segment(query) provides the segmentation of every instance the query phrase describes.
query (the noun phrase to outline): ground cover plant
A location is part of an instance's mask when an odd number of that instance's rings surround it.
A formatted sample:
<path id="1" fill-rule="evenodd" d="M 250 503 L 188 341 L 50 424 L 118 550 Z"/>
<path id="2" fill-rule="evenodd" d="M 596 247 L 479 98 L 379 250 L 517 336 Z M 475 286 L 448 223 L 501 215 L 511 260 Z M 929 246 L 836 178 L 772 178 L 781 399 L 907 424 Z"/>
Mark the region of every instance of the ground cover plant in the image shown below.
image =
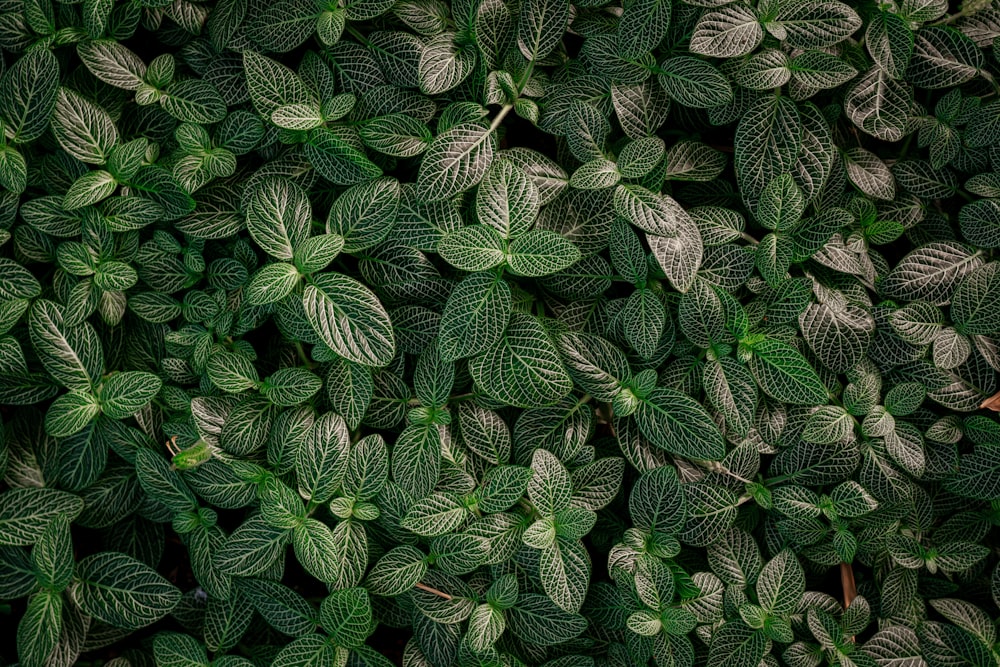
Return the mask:
<path id="1" fill-rule="evenodd" d="M 30 667 L 264 667 L 460 666 L 993 667 L 998 664 L 1000 477 L 1000 386 L 1000 89 L 996 80 L 1000 9 L 980 0 L 949 6 L 946 1 L 726 0 L 223 0 L 0 0 L 0 653 L 0 661 Z"/>

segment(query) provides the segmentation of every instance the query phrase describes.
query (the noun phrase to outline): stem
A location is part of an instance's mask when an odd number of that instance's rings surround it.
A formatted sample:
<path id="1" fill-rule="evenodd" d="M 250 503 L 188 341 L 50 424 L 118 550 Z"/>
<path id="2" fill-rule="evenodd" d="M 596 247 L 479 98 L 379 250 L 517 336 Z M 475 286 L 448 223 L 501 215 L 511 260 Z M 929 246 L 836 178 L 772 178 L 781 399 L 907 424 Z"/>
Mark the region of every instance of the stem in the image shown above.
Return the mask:
<path id="1" fill-rule="evenodd" d="M 749 234 L 745 232 L 741 232 L 741 237 L 745 240 L 749 242 L 754 245 L 758 245 L 760 242 Z"/>
<path id="2" fill-rule="evenodd" d="M 488 132 L 495 131 L 499 127 L 503 120 L 509 113 L 513 108 L 514 104 L 508 104 L 503 106 L 494 119 L 489 127 Z"/>
<path id="3" fill-rule="evenodd" d="M 857 596 L 857 590 L 852 565 L 846 562 L 840 562 L 841 580 L 844 599 L 844 608 L 847 609 L 852 603 Z M 850 642 L 854 643 L 854 636 L 847 638 Z"/>
<path id="4" fill-rule="evenodd" d="M 428 586 L 422 583 L 418 582 L 415 585 L 416 588 L 420 589 L 438 596 L 449 601 L 454 598 L 448 594 Z"/>
<path id="5" fill-rule="evenodd" d="M 303 347 L 300 341 L 296 341 L 295 346 L 298 357 L 303 364 L 310 370 L 315 368 L 316 364 L 310 360 Z"/>

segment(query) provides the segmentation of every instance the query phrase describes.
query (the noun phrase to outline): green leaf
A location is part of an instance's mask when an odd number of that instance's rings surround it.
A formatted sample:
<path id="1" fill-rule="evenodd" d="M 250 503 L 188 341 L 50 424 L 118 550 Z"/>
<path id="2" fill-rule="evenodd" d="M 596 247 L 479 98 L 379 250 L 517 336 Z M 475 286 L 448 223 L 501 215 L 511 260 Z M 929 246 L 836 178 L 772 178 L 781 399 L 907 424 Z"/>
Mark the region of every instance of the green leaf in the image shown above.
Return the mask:
<path id="1" fill-rule="evenodd" d="M 755 630 L 739 621 L 729 621 L 713 634 L 709 652 L 709 661 L 721 667 L 751 667 L 758 664 L 766 653 L 768 641 L 762 630 Z"/>
<path id="2" fill-rule="evenodd" d="M 31 553 L 31 563 L 39 583 L 43 588 L 55 592 L 60 592 L 68 586 L 72 579 L 74 568 L 73 547 L 70 532 L 70 521 L 66 514 L 59 514 L 49 522 L 33 547 Z"/>
<path id="3" fill-rule="evenodd" d="M 93 75 L 109 85 L 127 90 L 136 90 L 142 85 L 146 70 L 146 65 L 137 55 L 120 43 L 110 39 L 97 39 L 77 43 L 76 50 L 82 62 Z"/>
<path id="4" fill-rule="evenodd" d="M 430 95 L 435 95 L 453 89 L 469 76 L 476 63 L 475 50 L 466 45 L 456 44 L 455 33 L 444 33 L 431 38 L 423 48 L 418 65 L 418 78 L 421 92 Z"/>
<path id="5" fill-rule="evenodd" d="M 696 25 L 692 35 L 690 48 L 692 52 L 712 57 L 729 58 L 743 56 L 752 52 L 763 40 L 764 33 L 756 15 L 750 8 L 737 5 L 731 5 L 703 14 Z"/>
<path id="6" fill-rule="evenodd" d="M 427 569 L 424 554 L 414 547 L 406 544 L 392 549 L 376 562 L 367 577 L 367 587 L 370 593 L 377 595 L 389 597 L 398 595 L 412 588 L 423 576 Z"/>
<path id="7" fill-rule="evenodd" d="M 289 261 L 293 259 L 295 250 L 308 238 L 311 218 L 311 208 L 305 192 L 290 180 L 272 177 L 261 181 L 251 192 L 247 209 L 247 228 L 257 245 L 271 255 L 281 260 Z"/>
<path id="8" fill-rule="evenodd" d="M 510 288 L 500 275 L 490 272 L 469 275 L 454 289 L 448 299 L 442 315 L 438 336 L 438 344 L 443 360 L 450 361 L 480 354 L 494 347 L 500 340 L 510 317 L 512 301 Z"/>
<path id="9" fill-rule="evenodd" d="M 206 124 L 219 122 L 226 116 L 226 105 L 218 90 L 210 83 L 203 79 L 184 79 L 173 83 L 168 87 L 165 95 L 161 98 L 162 106 L 170 115 L 183 122 Z"/>
<path id="10" fill-rule="evenodd" d="M 960 280 L 983 264 L 982 254 L 956 242 L 936 242 L 919 247 L 908 254 L 886 275 L 881 285 L 882 293 L 891 298 L 898 298 L 913 301 L 926 301 L 941 306 L 950 300 Z"/>
<path id="11" fill-rule="evenodd" d="M 0 149 L 0 185 L 8 190 L 16 193 L 20 193 L 24 191 L 27 185 L 27 166 L 23 156 L 17 151 L 11 147 L 5 146 Z"/>
<path id="12" fill-rule="evenodd" d="M 673 389 L 660 387 L 639 399 L 639 406 L 635 414 L 636 421 L 642 434 L 653 444 L 667 451 L 686 457 L 707 460 L 719 460 L 725 453 L 725 445 L 721 435 L 708 413 L 693 399 Z"/>
<path id="13" fill-rule="evenodd" d="M 539 569 L 543 589 L 548 597 L 561 609 L 569 613 L 575 613 L 580 610 L 587 593 L 591 567 L 589 554 L 580 541 L 557 537 L 553 544 L 540 552 Z"/>
<path id="14" fill-rule="evenodd" d="M 46 590 L 36 593 L 30 598 L 26 609 L 17 626 L 16 640 L 17 652 L 21 663 L 29 667 L 41 667 L 47 665 L 57 646 L 62 628 L 63 598 L 60 593 Z"/>
<path id="15" fill-rule="evenodd" d="M 33 346 L 47 372 L 57 381 L 71 390 L 89 390 L 102 373 L 104 364 L 102 348 L 96 332 L 86 323 L 75 326 L 66 326 L 63 310 L 53 302 L 45 300 L 37 300 L 32 306 L 28 319 L 29 330 Z"/>
<path id="16" fill-rule="evenodd" d="M 326 273 L 313 277 L 311 284 L 306 286 L 303 296 L 303 304 L 306 316 L 315 333 L 335 352 L 349 361 L 359 364 L 378 367 L 388 365 L 395 353 L 395 340 L 388 315 L 376 296 L 367 287 L 350 277 L 334 273 Z"/>
<path id="17" fill-rule="evenodd" d="M 154 623 L 172 610 L 180 602 L 181 592 L 147 565 L 123 553 L 107 552 L 86 557 L 76 565 L 79 585 L 75 590 L 75 600 L 86 613 L 112 626 L 127 629 L 138 629 Z"/>
<path id="18" fill-rule="evenodd" d="M 498 344 L 483 354 L 470 360 L 469 370 L 476 385 L 486 394 L 508 404 L 523 407 L 540 407 L 553 404 L 570 392 L 572 383 L 547 332 L 534 317 L 514 312 L 510 318 L 509 323 Z"/>
<path id="19" fill-rule="evenodd" d="M 307 369 L 299 367 L 281 369 L 264 379 L 263 383 L 260 388 L 261 393 L 277 406 L 293 406 L 309 400 L 313 396 L 322 388 L 322 380 Z"/>
<path id="20" fill-rule="evenodd" d="M 347 468 L 349 452 L 350 435 L 343 419 L 338 414 L 330 412 L 317 418 L 310 431 L 308 439 L 296 450 L 295 467 L 298 478 L 298 488 L 300 496 L 317 503 L 326 502 L 341 484 Z"/>
<path id="21" fill-rule="evenodd" d="M 113 419 L 124 419 L 134 414 L 147 405 L 159 392 L 162 386 L 161 379 L 152 373 L 137 371 L 126 371 L 111 375 L 108 379 L 103 382 L 99 394 L 102 413 Z"/>
<path id="22" fill-rule="evenodd" d="M 313 633 L 316 627 L 316 613 L 312 606 L 298 593 L 280 583 L 264 579 L 246 578 L 240 580 L 240 589 L 253 607 L 267 622 L 275 630 L 291 637 L 297 637 Z"/>
<path id="23" fill-rule="evenodd" d="M 831 46 L 849 37 L 863 25 L 861 19 L 855 11 L 846 4 L 832 0 L 813 0 L 785 6 L 778 16 L 777 24 L 783 34 L 782 39 L 792 46 L 802 48 L 821 48 Z M 774 32 L 772 24 L 768 24 L 768 29 Z"/>
<path id="24" fill-rule="evenodd" d="M 463 271 L 480 272 L 502 265 L 507 258 L 507 250 L 505 241 L 494 228 L 484 225 L 470 225 L 459 229 L 445 236 L 438 245 L 437 249 L 439 253 L 449 264 Z"/>
<path id="25" fill-rule="evenodd" d="M 55 109 L 59 88 L 60 71 L 58 62 L 52 52 L 45 47 L 29 51 L 12 65 L 0 78 L 0 118 L 3 122 L 5 137 L 21 144 L 30 142 L 40 137 L 49 125 L 50 117 Z"/>
<path id="26" fill-rule="evenodd" d="M 673 56 L 661 63 L 658 81 L 670 98 L 683 105 L 691 108 L 704 109 L 715 107 L 728 103 L 733 99 L 733 89 L 728 80 L 711 63 L 689 56 Z"/>
<path id="27" fill-rule="evenodd" d="M 385 239 L 392 230 L 397 217 L 401 191 L 399 182 L 393 178 L 385 177 L 351 187 L 339 196 L 330 211 L 327 225 L 328 231 L 338 234 L 344 238 L 343 251 L 353 253 L 373 247 Z"/>
<path id="28" fill-rule="evenodd" d="M 88 391 L 73 390 L 60 396 L 51 404 L 46 412 L 45 421 L 45 429 L 48 434 L 54 437 L 67 437 L 78 433 L 100 414 L 101 410 L 100 400 Z"/>
<path id="29" fill-rule="evenodd" d="M 763 567 L 757 579 L 756 586 L 759 601 L 765 611 L 773 615 L 787 615 L 796 610 L 805 591 L 805 577 L 803 569 L 792 551 L 785 549 Z"/>
<path id="30" fill-rule="evenodd" d="M 338 553 L 335 538 L 330 528 L 325 524 L 315 519 L 307 518 L 292 531 L 292 541 L 295 555 L 298 561 L 309 574 L 323 582 L 332 582 L 337 581 L 340 567 L 336 561 Z"/>
<path id="31" fill-rule="evenodd" d="M 104 164 L 111 148 L 118 142 L 117 130 L 111 118 L 105 110 L 70 89 L 64 87 L 59 89 L 52 124 L 54 133 L 61 146 L 70 154 L 82 161 L 93 164 Z"/>
<path id="32" fill-rule="evenodd" d="M 540 199 L 538 188 L 519 167 L 509 160 L 497 160 L 492 165 L 478 188 L 476 196 L 476 214 L 479 221 L 496 229 L 508 240 L 517 237 L 528 231 L 534 223 L 539 211 Z"/>
<path id="33" fill-rule="evenodd" d="M 32 487 L 23 487 L 9 490 L 0 495 L 0 544 L 11 546 L 26 546 L 34 544 L 43 537 L 50 523 L 62 516 L 71 521 L 75 520 L 84 509 L 84 502 L 77 496 L 60 490 Z"/>
<path id="34" fill-rule="evenodd" d="M 394 447 L 392 461 L 392 475 L 397 484 L 412 495 L 419 498 L 425 496 L 431 492 L 439 480 L 441 463 L 442 434 L 437 424 L 412 424 L 407 426 L 399 436 Z"/>
<path id="35" fill-rule="evenodd" d="M 290 530 L 271 527 L 261 516 L 251 516 L 238 527 L 227 539 L 222 548 L 216 556 L 215 564 L 223 573 L 241 576 L 254 576 L 266 571 L 282 558 L 290 537 Z"/>
<path id="36" fill-rule="evenodd" d="M 530 61 L 543 59 L 553 51 L 562 38 L 570 18 L 570 4 L 564 0 L 528 0 L 520 10 L 517 32 L 518 36 L 518 47 L 522 55 Z"/>
<path id="37" fill-rule="evenodd" d="M 350 589 L 334 591 L 323 600 L 320 611 L 320 623 L 336 645 L 347 648 L 354 648 L 363 644 L 374 628 L 371 603 L 367 590 L 363 588 L 350 588 Z"/>
<path id="38" fill-rule="evenodd" d="M 757 389 L 752 375 L 741 365 L 729 357 L 722 357 L 706 364 L 704 372 L 703 382 L 707 397 L 713 406 L 724 415 L 726 427 L 739 437 L 747 437 L 752 426 L 758 398 Z"/>
<path id="39" fill-rule="evenodd" d="M 493 131 L 475 123 L 461 123 L 436 136 L 423 156 L 417 177 L 417 193 L 423 201 L 432 202 L 448 199 L 478 184 L 485 176 L 493 160 L 496 149 Z M 568 8 L 568 3 L 555 2 Z"/>
<path id="40" fill-rule="evenodd" d="M 153 655 L 157 665 L 164 667 L 192 667 L 210 664 L 205 647 L 197 640 L 189 635 L 175 632 L 158 632 L 153 639 Z"/>
<path id="41" fill-rule="evenodd" d="M 345 132 L 343 128 L 322 126 L 309 131 L 309 138 L 305 146 L 305 155 L 322 177 L 337 185 L 354 185 L 382 176 L 382 169 L 368 159 L 364 153 L 353 145 L 353 133 Z"/>
<path id="42" fill-rule="evenodd" d="M 619 23 L 617 44 L 624 59 L 638 59 L 658 46 L 668 31 L 671 20 L 671 3 L 660 0 L 635 0 L 623 4 L 622 18 Z"/>
<path id="43" fill-rule="evenodd" d="M 242 53 L 247 82 L 247 89 L 254 107 L 261 116 L 270 119 L 272 114 L 280 107 L 295 104 L 313 104 L 313 97 L 300 78 L 289 68 L 271 59 L 250 50 L 246 50 Z"/>
<path id="44" fill-rule="evenodd" d="M 511 242 L 506 255 L 506 260 L 512 273 L 520 276 L 539 277 L 555 273 L 567 268 L 581 259 L 580 251 L 569 240 L 554 232 L 546 230 L 532 230 L 518 237 Z"/>
<path id="45" fill-rule="evenodd" d="M 794 102 L 784 96 L 766 96 L 751 107 L 740 120 L 736 130 L 734 149 L 734 163 L 742 199 L 754 210 L 768 184 L 787 172 L 792 172 L 801 147 L 802 135 L 802 125 L 799 113 Z"/>
<path id="46" fill-rule="evenodd" d="M 796 349 L 787 343 L 772 339 L 766 339 L 752 346 L 752 356 L 749 363 L 749 367 L 760 387 L 767 395 L 782 402 L 809 405 L 826 404 L 828 397 L 828 393 L 816 372 Z"/>

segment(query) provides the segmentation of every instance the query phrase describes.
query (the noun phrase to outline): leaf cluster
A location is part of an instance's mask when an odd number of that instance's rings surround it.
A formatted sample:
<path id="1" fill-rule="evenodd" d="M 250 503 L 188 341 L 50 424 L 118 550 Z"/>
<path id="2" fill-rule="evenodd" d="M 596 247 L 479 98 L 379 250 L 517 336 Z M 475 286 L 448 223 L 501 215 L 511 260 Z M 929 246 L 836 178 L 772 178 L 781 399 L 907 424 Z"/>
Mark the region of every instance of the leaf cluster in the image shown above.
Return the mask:
<path id="1" fill-rule="evenodd" d="M 1000 310 L 1000 1 L 911 0 L 0 0 L 0 624 L 13 630 L 0 658 L 27 667 L 104 663 L 116 667 L 378 667 L 696 667 L 996 667 L 1000 610 L 1000 421 Z"/>

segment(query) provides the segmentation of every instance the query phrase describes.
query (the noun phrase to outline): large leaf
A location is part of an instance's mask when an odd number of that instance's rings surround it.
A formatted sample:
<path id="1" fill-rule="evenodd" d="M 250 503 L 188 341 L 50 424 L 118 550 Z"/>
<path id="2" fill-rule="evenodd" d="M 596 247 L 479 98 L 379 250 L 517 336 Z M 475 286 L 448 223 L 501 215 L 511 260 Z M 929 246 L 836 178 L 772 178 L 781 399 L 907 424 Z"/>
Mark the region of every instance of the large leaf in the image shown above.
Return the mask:
<path id="1" fill-rule="evenodd" d="M 572 383 L 547 332 L 534 317 L 514 312 L 497 345 L 469 362 L 469 370 L 477 386 L 485 393 L 508 404 L 524 407 L 539 407 L 552 404 L 570 392 Z"/>
<path id="2" fill-rule="evenodd" d="M 312 283 L 306 286 L 303 296 L 303 304 L 308 321 L 318 336 L 335 352 L 349 361 L 370 366 L 386 366 L 395 354 L 395 340 L 388 314 L 376 296 L 364 285 L 348 276 L 332 273 L 326 273 L 313 277 Z"/>

